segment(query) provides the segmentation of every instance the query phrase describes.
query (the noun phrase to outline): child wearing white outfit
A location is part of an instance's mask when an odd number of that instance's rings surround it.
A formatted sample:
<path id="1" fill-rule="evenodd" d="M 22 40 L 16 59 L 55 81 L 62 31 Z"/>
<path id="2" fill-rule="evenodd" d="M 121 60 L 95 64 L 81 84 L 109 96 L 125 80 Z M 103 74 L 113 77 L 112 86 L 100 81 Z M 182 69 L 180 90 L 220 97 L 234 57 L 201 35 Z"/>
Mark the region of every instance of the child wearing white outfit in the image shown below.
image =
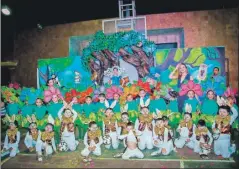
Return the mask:
<path id="1" fill-rule="evenodd" d="M 2 149 L 3 153 L 5 151 L 10 150 L 10 157 L 15 157 L 18 152 L 19 152 L 19 147 L 18 149 L 20 138 L 20 132 L 18 130 L 17 125 L 17 121 L 16 123 L 15 118 L 14 114 L 10 120 L 10 117 L 8 115 L 6 116 L 9 123 L 9 128 L 6 133 L 4 144 L 3 151 Z"/>
<path id="2" fill-rule="evenodd" d="M 30 122 L 31 122 L 29 126 L 29 131 L 28 131 L 24 140 L 24 144 L 25 144 L 29 151 L 29 152 L 33 152 L 35 149 L 35 148 L 39 134 L 40 134 L 40 131 L 37 129 L 37 125 L 35 121 L 27 120 Z"/>
<path id="3" fill-rule="evenodd" d="M 107 149 L 111 149 L 110 148 L 112 144 L 113 149 L 117 149 L 119 145 L 119 141 L 117 137 L 117 132 L 118 128 L 116 116 L 114 114 L 112 108 L 107 108 L 105 112 L 105 116 L 103 120 L 103 136 L 105 137 L 109 137 L 111 141 L 110 144 L 106 144 L 105 146 Z"/>
<path id="4" fill-rule="evenodd" d="M 159 149 L 151 154 L 153 156 L 160 155 L 158 154 L 167 155 L 173 150 L 173 144 L 172 137 L 168 128 L 164 126 L 166 125 L 165 124 L 162 118 L 159 118 L 155 120 L 155 125 L 153 129 L 153 143 L 155 147 L 159 148 Z"/>
<path id="5" fill-rule="evenodd" d="M 44 131 L 40 133 L 39 134 L 36 145 L 36 150 L 38 158 L 38 161 L 43 161 L 42 152 L 43 151 L 44 151 L 44 155 L 47 156 L 51 155 L 53 152 L 54 149 L 55 153 L 57 153 L 55 141 L 54 136 L 54 132 L 53 127 L 54 122 L 52 123 L 48 123 L 45 128 L 45 131 Z M 53 119 L 52 116 L 51 118 Z"/>
<path id="6" fill-rule="evenodd" d="M 79 142 L 76 140 L 75 139 L 74 126 L 74 122 L 77 117 L 77 113 L 73 108 L 72 110 L 72 105 L 73 103 L 68 104 L 64 103 L 64 106 L 59 110 L 58 115 L 59 120 L 60 118 L 61 123 L 61 127 L 60 131 L 61 135 L 61 141 L 65 142 L 66 143 L 69 150 L 71 151 L 75 151 L 77 146 L 78 146 Z M 62 114 L 63 110 L 64 112 L 62 116 Z"/>
<path id="7" fill-rule="evenodd" d="M 208 159 L 208 154 L 210 153 L 211 145 L 213 141 L 212 135 L 206 126 L 206 122 L 204 120 L 200 119 L 198 122 L 197 127 L 195 130 L 195 137 L 194 152 L 199 153 L 201 158 L 204 159 Z"/>
<path id="8" fill-rule="evenodd" d="M 141 113 L 135 123 L 135 127 L 136 131 L 141 132 L 142 132 L 142 135 L 139 136 L 139 140 L 138 145 L 140 150 L 144 150 L 145 148 L 150 149 L 154 148 L 153 147 L 152 131 L 153 129 L 153 115 L 151 114 L 149 114 L 149 109 L 146 107 L 141 107 Z"/>
<path id="9" fill-rule="evenodd" d="M 175 139 L 175 146 L 178 148 L 182 148 L 186 145 L 188 148 L 193 149 L 194 147 L 195 135 L 194 137 L 195 128 L 196 128 L 195 124 L 193 124 L 192 118 L 192 114 L 187 112 L 184 115 L 184 120 L 181 121 L 177 129 L 175 130 L 180 134 L 179 138 Z"/>
<path id="10" fill-rule="evenodd" d="M 137 140 L 138 135 L 143 134 L 140 132 L 134 131 L 134 124 L 130 122 L 128 123 L 127 124 L 127 128 L 126 128 L 128 132 L 127 134 L 121 135 L 117 137 L 120 139 L 125 139 L 127 148 L 125 152 L 123 153 L 122 158 L 123 159 L 127 160 L 128 159 L 133 157 L 140 158 L 144 158 L 144 154 L 141 152 L 137 146 L 138 141 Z"/>
<path id="11" fill-rule="evenodd" d="M 212 126 L 213 132 L 214 133 L 220 133 L 219 137 L 214 141 L 214 151 L 216 155 L 222 155 L 223 158 L 230 158 L 231 154 L 232 154 L 236 151 L 236 147 L 235 144 L 232 144 L 231 146 L 230 140 L 231 142 L 231 137 L 230 132 L 232 123 L 233 123 L 238 116 L 238 112 L 237 111 L 233 106 L 232 104 L 222 98 L 217 97 L 217 102 L 220 107 L 219 108 L 219 115 L 216 116 L 215 121 Z M 231 109 L 232 115 L 229 114 L 230 112 Z"/>
<path id="12" fill-rule="evenodd" d="M 87 132 L 86 133 L 84 137 L 84 142 L 85 148 L 81 151 L 81 155 L 85 157 L 84 158 L 83 161 L 86 162 L 91 161 L 93 160 L 89 157 L 90 153 L 95 154 L 93 155 L 100 156 L 101 154 L 101 147 L 100 147 L 103 142 L 103 141 L 100 129 L 98 129 L 96 122 L 93 121 L 89 123 L 89 127 Z"/>

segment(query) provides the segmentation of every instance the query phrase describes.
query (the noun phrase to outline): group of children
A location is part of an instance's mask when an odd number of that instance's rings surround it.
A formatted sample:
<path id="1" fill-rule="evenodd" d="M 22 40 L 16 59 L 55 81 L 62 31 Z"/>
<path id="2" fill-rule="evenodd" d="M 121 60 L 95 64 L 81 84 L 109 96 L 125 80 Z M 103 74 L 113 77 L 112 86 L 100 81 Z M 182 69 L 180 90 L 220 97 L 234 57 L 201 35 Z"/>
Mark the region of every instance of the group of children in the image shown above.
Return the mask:
<path id="1" fill-rule="evenodd" d="M 132 157 L 140 158 L 144 158 L 143 149 L 158 149 L 150 154 L 153 156 L 162 155 L 167 155 L 179 148 L 186 146 L 199 154 L 201 158 L 207 158 L 213 148 L 215 155 L 222 155 L 223 158 L 229 158 L 236 148 L 234 144 L 231 144 L 231 134 L 232 125 L 236 124 L 235 120 L 238 115 L 238 109 L 234 102 L 234 98 L 230 96 L 224 100 L 223 98 L 218 96 L 216 100 L 213 89 L 207 92 L 207 97 L 200 107 L 197 98 L 197 93 L 193 81 L 189 81 L 187 90 L 181 91 L 178 94 L 186 93 L 189 98 L 184 101 L 184 112 L 179 114 L 177 103 L 177 93 L 174 91 L 168 93 L 171 95 L 170 101 L 167 105 L 157 92 L 153 92 L 154 98 L 153 100 L 147 97 L 145 89 L 141 88 L 136 99 L 132 95 L 128 93 L 125 105 L 121 105 L 119 100 L 120 94 L 116 92 L 113 95 L 112 101 L 108 102 L 103 92 L 99 95 L 97 103 L 93 103 L 91 96 L 86 96 L 84 105 L 79 104 L 76 97 L 72 97 L 71 102 L 66 102 L 57 90 L 52 88 L 48 106 L 45 106 L 42 99 L 37 98 L 34 106 L 27 103 L 21 110 L 21 114 L 18 114 L 19 110 L 17 104 L 9 97 L 6 109 L 7 114 L 5 119 L 9 124 L 9 128 L 6 133 L 3 150 L 10 150 L 10 157 L 14 157 L 19 151 L 18 147 L 20 139 L 20 133 L 18 129 L 19 122 L 21 127 L 28 127 L 28 131 L 25 137 L 24 143 L 30 152 L 36 151 L 39 162 L 43 160 L 43 155 L 50 155 L 58 150 L 65 151 L 75 151 L 80 142 L 77 140 L 75 126 L 84 135 L 83 140 L 85 147 L 81 152 L 85 162 L 91 161 L 90 155 L 91 153 L 97 156 L 101 156 L 101 145 L 104 144 L 106 149 L 118 149 L 119 145 L 122 139 L 125 148 L 123 152 L 115 155 L 115 157 L 121 157 L 124 159 L 128 159 Z M 176 132 L 180 134 L 176 139 Z M 57 147 L 57 140 L 60 140 Z M 50 79 L 48 84 L 52 83 Z M 214 142 L 214 148 L 211 147 Z"/>

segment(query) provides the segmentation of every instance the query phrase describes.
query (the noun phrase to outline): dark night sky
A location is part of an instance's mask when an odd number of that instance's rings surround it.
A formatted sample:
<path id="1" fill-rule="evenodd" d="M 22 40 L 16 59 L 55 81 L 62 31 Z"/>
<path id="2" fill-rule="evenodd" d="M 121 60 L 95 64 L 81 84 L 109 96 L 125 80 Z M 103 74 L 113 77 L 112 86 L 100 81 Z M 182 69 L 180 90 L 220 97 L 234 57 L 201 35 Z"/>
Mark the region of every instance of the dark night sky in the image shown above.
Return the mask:
<path id="1" fill-rule="evenodd" d="M 90 20 L 97 19 L 102 19 L 118 17 L 118 0 L 66 0 L 62 1 L 52 0 L 2 0 L 1 3 L 2 5 L 6 4 L 11 8 L 13 13 L 11 16 L 7 16 L 1 15 L 2 25 L 1 31 L 2 45 L 2 59 L 7 56 L 9 52 L 13 51 L 13 46 L 14 32 L 16 34 L 22 30 L 27 29 L 36 28 L 38 23 L 44 26 L 74 22 Z M 238 7 L 238 2 L 234 0 L 234 2 L 229 0 L 225 1 L 215 1 L 211 2 L 210 0 L 204 1 L 202 0 L 198 1 L 194 0 L 188 1 L 180 0 L 136 0 L 136 11 L 137 15 L 142 15 L 158 13 L 163 13 L 184 11 L 207 10 L 213 9 L 234 8 Z M 179 4 L 174 4 L 177 2 Z"/>

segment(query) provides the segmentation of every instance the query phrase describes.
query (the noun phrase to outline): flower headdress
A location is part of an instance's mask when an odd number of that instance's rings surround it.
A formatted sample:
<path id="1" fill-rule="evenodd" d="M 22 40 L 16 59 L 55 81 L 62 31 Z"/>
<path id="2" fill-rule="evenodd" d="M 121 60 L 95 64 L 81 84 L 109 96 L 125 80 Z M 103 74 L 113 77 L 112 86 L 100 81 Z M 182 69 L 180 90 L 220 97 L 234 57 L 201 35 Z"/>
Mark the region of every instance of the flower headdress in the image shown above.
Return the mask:
<path id="1" fill-rule="evenodd" d="M 125 72 L 125 69 L 123 68 L 118 67 L 120 66 L 113 66 L 112 68 L 108 68 L 105 72 L 104 70 L 104 76 L 110 77 L 110 78 L 114 76 L 113 71 L 115 69 L 119 70 L 118 71 L 118 76 L 122 76 Z"/>
<path id="2" fill-rule="evenodd" d="M 192 81 L 194 80 L 189 80 L 187 84 L 182 84 L 181 89 L 179 93 L 180 96 L 186 95 L 189 91 L 193 91 L 197 96 L 201 96 L 203 93 L 203 92 L 200 85 L 198 84 L 196 84 Z"/>
<path id="3" fill-rule="evenodd" d="M 76 91 L 75 89 L 71 89 L 70 91 L 65 93 L 65 101 L 68 103 L 70 103 L 75 96 L 77 98 L 77 102 L 81 102 L 79 101 L 80 95 L 81 93 Z"/>
<path id="4" fill-rule="evenodd" d="M 20 88 L 20 84 L 16 82 L 12 83 L 9 83 L 8 87 L 11 88 L 13 88 L 17 90 Z"/>
<path id="5" fill-rule="evenodd" d="M 113 86 L 107 89 L 106 90 L 106 98 L 109 99 L 113 99 L 114 94 L 116 94 L 116 93 L 120 95 L 124 92 L 121 90 L 122 89 L 115 86 Z"/>
<path id="6" fill-rule="evenodd" d="M 137 85 L 140 89 L 144 89 L 146 92 L 151 93 L 150 84 L 148 82 L 144 82 L 140 79 L 137 84 Z"/>
<path id="7" fill-rule="evenodd" d="M 85 100 L 87 96 L 91 96 L 93 93 L 93 89 L 94 88 L 90 87 L 84 91 L 82 91 L 80 95 L 79 102 L 79 103 L 83 104 L 81 103 L 85 103 Z"/>
<path id="8" fill-rule="evenodd" d="M 132 95 L 133 98 L 136 98 L 139 92 L 139 86 L 138 88 L 136 84 L 132 84 L 134 85 L 128 86 L 123 88 L 123 93 L 120 98 L 120 103 L 123 104 L 126 102 L 127 97 L 129 94 Z"/>
<path id="9" fill-rule="evenodd" d="M 41 88 L 39 89 L 30 88 L 26 88 L 24 87 L 21 91 L 20 95 L 19 97 L 21 101 L 28 101 L 29 104 L 34 104 L 37 98 L 39 98 L 43 99 L 43 92 Z"/>
<path id="10" fill-rule="evenodd" d="M 236 103 L 236 99 L 235 98 L 238 94 L 238 93 L 237 89 L 233 89 L 230 87 L 228 87 L 224 93 L 223 95 L 226 97 L 230 97 L 229 96 L 233 98 L 234 102 L 235 103 Z"/>
<path id="11" fill-rule="evenodd" d="M 18 99 L 16 90 L 13 88 L 9 88 L 5 86 L 2 86 L 1 89 L 2 97 L 7 101 L 11 100 L 15 102 L 19 102 L 19 99 Z"/>
<path id="12" fill-rule="evenodd" d="M 104 93 L 105 95 L 105 87 L 104 86 L 100 86 L 100 87 L 94 90 L 93 95 L 93 101 L 96 102 L 98 101 L 98 98 L 101 93 Z"/>
<path id="13" fill-rule="evenodd" d="M 63 98 L 59 89 L 57 88 L 52 88 L 51 90 L 49 89 L 45 90 L 44 93 L 44 101 L 47 103 L 51 101 L 54 95 L 57 95 L 58 97 L 63 99 Z"/>

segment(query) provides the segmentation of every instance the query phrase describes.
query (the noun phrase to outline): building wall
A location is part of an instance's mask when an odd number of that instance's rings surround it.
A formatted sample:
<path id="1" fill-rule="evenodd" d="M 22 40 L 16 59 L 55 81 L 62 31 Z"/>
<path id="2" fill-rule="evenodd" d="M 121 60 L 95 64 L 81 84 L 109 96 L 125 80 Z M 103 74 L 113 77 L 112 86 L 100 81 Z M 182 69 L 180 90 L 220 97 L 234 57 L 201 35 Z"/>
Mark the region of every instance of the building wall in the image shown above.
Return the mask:
<path id="1" fill-rule="evenodd" d="M 147 30 L 174 28 L 184 28 L 184 47 L 218 46 L 225 46 L 226 50 L 226 55 L 229 59 L 230 75 L 229 80 L 233 87 L 238 87 L 238 13 L 238 9 L 226 9 L 222 10 L 202 11 L 159 14 L 147 15 Z M 19 65 L 13 74 L 12 79 L 17 81 L 25 86 L 32 86 L 36 87 L 37 79 L 36 73 L 37 65 L 37 59 L 60 57 L 68 56 L 69 46 L 69 38 L 72 36 L 81 36 L 92 35 L 97 31 L 102 29 L 102 24 L 101 20 L 94 20 L 88 21 L 46 27 L 42 30 L 31 30 L 25 31 L 18 35 L 15 41 L 15 58 L 19 61 Z M 178 40 L 178 36 L 173 36 Z"/>

